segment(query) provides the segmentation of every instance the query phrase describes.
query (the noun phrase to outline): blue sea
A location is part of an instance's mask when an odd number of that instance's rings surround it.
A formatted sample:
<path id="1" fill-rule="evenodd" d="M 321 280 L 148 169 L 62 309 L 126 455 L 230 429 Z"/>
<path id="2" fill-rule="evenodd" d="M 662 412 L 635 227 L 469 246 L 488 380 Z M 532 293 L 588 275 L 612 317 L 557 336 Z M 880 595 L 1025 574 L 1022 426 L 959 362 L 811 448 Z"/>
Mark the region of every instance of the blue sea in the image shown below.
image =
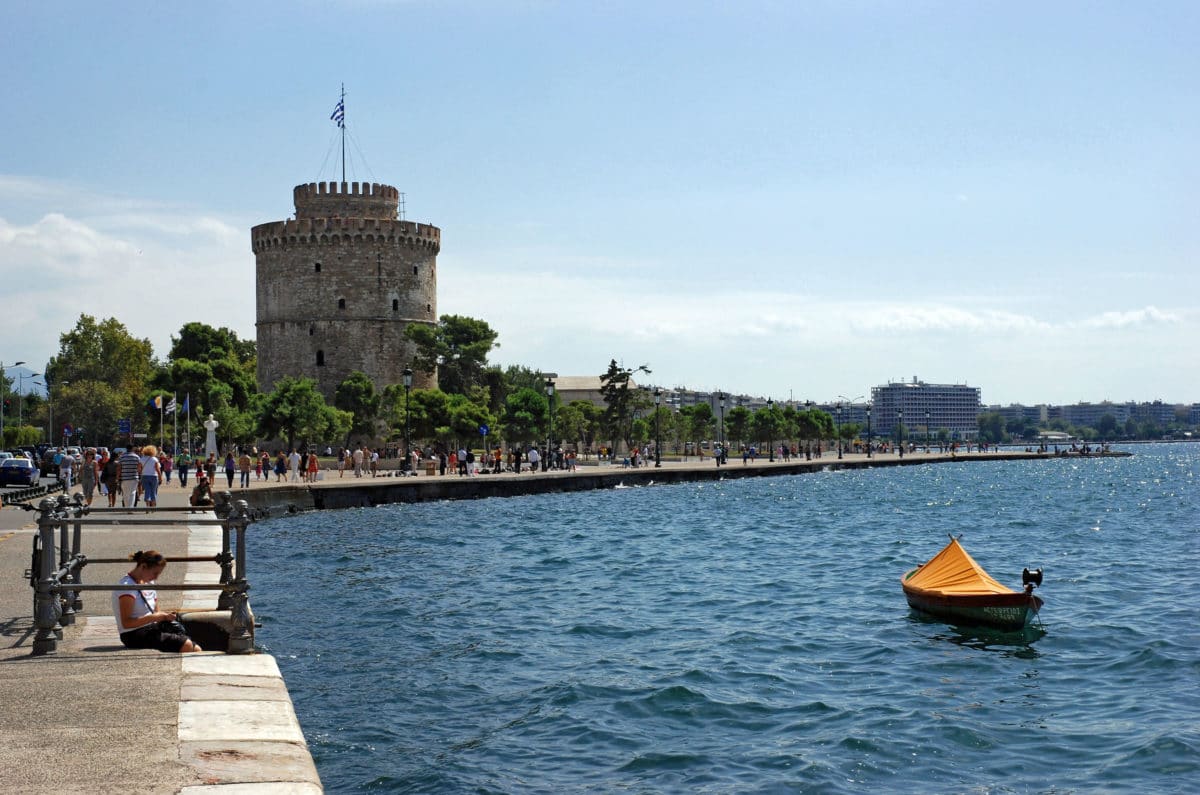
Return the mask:
<path id="1" fill-rule="evenodd" d="M 1199 792 L 1200 782 L 1200 444 L 1132 446 L 1135 457 L 928 465 L 553 495 L 321 512 L 264 521 L 250 528 L 252 606 L 263 624 L 257 641 L 278 659 L 324 784 L 329 792 L 500 793 Z M 987 632 L 930 621 L 908 610 L 898 582 L 903 572 L 941 550 L 951 532 L 994 577 L 1016 589 L 1024 566 L 1044 568 L 1042 623 L 1023 633 Z"/>

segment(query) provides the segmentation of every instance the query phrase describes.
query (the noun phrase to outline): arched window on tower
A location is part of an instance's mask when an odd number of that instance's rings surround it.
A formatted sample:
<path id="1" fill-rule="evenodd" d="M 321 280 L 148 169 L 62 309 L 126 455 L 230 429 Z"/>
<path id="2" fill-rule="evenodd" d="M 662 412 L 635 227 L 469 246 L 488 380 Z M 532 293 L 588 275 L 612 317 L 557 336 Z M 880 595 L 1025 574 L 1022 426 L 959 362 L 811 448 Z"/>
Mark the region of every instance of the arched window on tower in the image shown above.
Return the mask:
<path id="1" fill-rule="evenodd" d="M 316 353 L 316 366 L 321 367 L 325 366 L 325 356 L 323 350 L 318 350 Z"/>
<path id="2" fill-rule="evenodd" d="M 309 335 L 311 336 L 315 335 L 315 326 L 310 326 L 309 331 Z"/>
<path id="3" fill-rule="evenodd" d="M 338 309 L 343 311 L 346 307 L 346 302 L 344 298 L 340 298 L 338 301 Z"/>
<path id="4" fill-rule="evenodd" d="M 399 303 L 398 299 L 392 299 L 392 311 L 397 312 L 399 308 Z"/>
<path id="5" fill-rule="evenodd" d="M 419 273 L 419 268 L 416 264 L 413 267 L 413 275 L 418 275 Z"/>
<path id="6" fill-rule="evenodd" d="M 427 311 L 427 313 L 432 313 L 432 305 L 427 303 L 426 307 Z"/>
<path id="7" fill-rule="evenodd" d="M 322 269 L 322 266 L 320 262 L 316 262 L 314 268 L 315 273 L 320 273 Z"/>

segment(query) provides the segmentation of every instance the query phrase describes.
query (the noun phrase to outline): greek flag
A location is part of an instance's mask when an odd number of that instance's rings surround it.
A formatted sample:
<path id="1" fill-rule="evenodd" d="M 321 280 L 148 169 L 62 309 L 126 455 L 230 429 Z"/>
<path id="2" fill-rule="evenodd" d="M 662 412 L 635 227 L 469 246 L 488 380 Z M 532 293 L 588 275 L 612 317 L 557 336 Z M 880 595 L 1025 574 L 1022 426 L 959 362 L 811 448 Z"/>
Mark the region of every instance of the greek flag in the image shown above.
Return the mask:
<path id="1" fill-rule="evenodd" d="M 333 113 L 331 114 L 330 119 L 335 121 L 338 127 L 340 128 L 344 126 L 344 117 L 345 113 L 344 104 L 344 100 L 339 100 Z"/>
<path id="2" fill-rule="evenodd" d="M 166 406 L 164 410 L 165 414 L 169 415 L 174 413 L 177 407 L 176 399 L 173 396 L 170 401 Z"/>

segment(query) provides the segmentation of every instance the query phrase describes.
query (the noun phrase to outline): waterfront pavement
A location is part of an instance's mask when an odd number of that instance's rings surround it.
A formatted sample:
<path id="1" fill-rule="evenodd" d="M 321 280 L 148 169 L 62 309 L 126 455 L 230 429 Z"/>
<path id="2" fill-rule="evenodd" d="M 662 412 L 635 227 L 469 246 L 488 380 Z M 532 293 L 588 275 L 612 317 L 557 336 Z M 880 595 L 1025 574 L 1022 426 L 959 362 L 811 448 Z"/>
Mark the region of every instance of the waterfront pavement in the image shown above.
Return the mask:
<path id="1" fill-rule="evenodd" d="M 33 591 L 24 573 L 29 568 L 37 515 L 6 504 L 0 512 L 0 789 L 7 793 L 81 792 L 96 793 L 197 793 L 221 784 L 220 791 L 243 793 L 317 793 L 323 790 L 274 657 L 265 654 L 229 655 L 220 652 L 180 655 L 125 649 L 118 639 L 109 592 L 86 590 L 76 624 L 67 627 L 54 655 L 33 656 Z M 157 549 L 168 557 L 209 556 L 221 551 L 221 528 L 195 525 L 123 526 L 84 527 L 81 550 L 90 558 L 124 558 L 138 549 Z M 169 563 L 160 583 L 216 582 L 220 571 L 215 563 Z M 160 603 L 167 610 L 198 610 L 215 608 L 216 591 L 159 591 Z M 118 563 L 85 566 L 85 583 L 116 583 L 132 564 Z M 173 484 L 160 490 L 160 507 L 186 506 L 185 491 Z M 212 514 L 163 513 L 175 517 L 212 518 Z M 107 505 L 99 496 L 93 506 Z"/>

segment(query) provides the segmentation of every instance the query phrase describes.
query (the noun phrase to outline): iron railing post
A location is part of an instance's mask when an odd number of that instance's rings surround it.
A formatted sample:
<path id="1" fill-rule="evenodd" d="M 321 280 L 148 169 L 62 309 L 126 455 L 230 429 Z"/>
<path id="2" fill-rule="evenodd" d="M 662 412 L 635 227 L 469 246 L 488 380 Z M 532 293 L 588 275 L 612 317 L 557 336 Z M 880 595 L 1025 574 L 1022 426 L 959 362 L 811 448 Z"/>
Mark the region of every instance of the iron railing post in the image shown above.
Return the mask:
<path id="1" fill-rule="evenodd" d="M 36 656 L 56 653 L 58 637 L 55 632 L 61 611 L 58 595 L 51 590 L 55 569 L 54 530 L 58 520 L 54 511 L 55 501 L 48 498 L 41 501 L 39 510 L 38 527 L 41 549 L 38 561 L 37 584 L 34 603 L 35 611 L 34 619 L 36 633 L 32 646 L 32 654 Z"/>
<path id="2" fill-rule="evenodd" d="M 248 503 L 239 499 L 232 507 L 232 515 L 226 517 L 227 525 L 236 526 L 237 530 L 234 589 L 231 599 L 231 630 L 229 640 L 228 653 L 245 654 L 254 652 L 254 617 L 249 603 L 248 592 L 249 587 L 246 578 L 246 530 L 250 521 Z"/>

